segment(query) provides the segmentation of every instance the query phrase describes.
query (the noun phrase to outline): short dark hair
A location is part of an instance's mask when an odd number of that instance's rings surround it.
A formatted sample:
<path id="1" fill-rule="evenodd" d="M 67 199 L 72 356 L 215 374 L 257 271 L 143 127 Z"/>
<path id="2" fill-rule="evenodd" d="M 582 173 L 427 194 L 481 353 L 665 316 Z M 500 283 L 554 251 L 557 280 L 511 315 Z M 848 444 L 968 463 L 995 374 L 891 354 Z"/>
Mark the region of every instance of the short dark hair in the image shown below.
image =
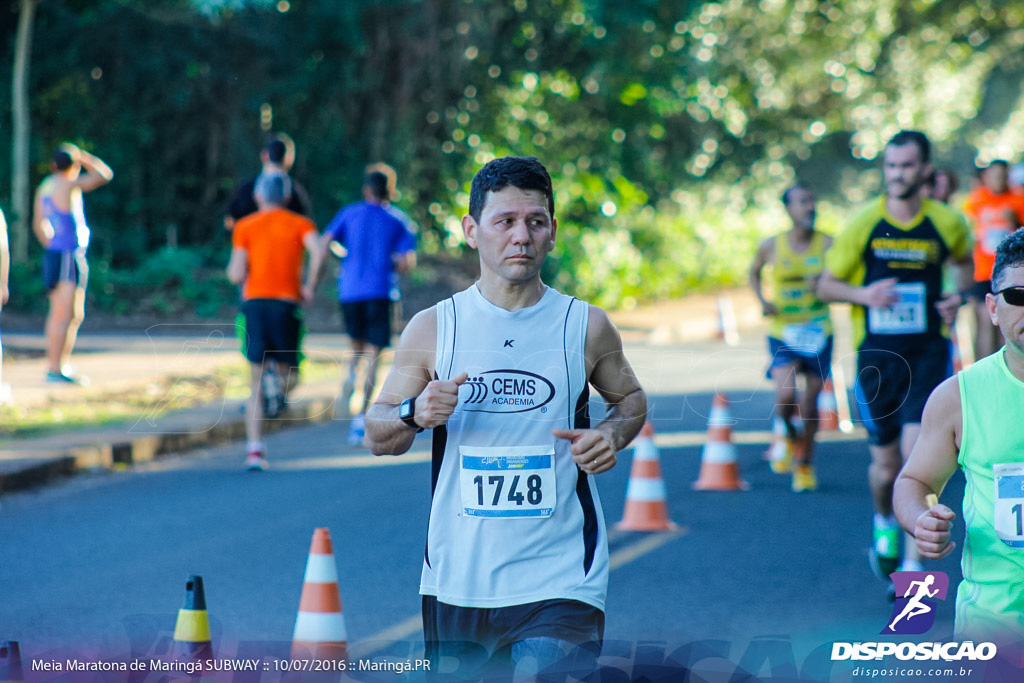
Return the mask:
<path id="1" fill-rule="evenodd" d="M 1006 269 L 1024 266 L 1024 230 L 1018 229 L 1003 239 L 997 247 L 991 282 L 993 292 L 999 291 L 1003 274 Z"/>
<path id="2" fill-rule="evenodd" d="M 268 157 L 271 162 L 277 164 L 282 164 L 288 156 L 294 155 L 294 142 L 286 133 L 278 133 L 269 138 L 264 147 Z"/>
<path id="3" fill-rule="evenodd" d="M 1001 166 L 1006 169 L 1008 169 L 1009 165 L 1007 161 L 1002 159 L 997 159 L 989 162 L 987 168 L 991 168 L 995 166 Z"/>
<path id="4" fill-rule="evenodd" d="M 510 186 L 523 190 L 534 190 L 542 192 L 548 198 L 548 210 L 553 219 L 554 213 L 553 189 L 551 178 L 546 168 L 536 157 L 508 156 L 491 160 L 477 172 L 472 181 L 470 194 L 469 213 L 476 222 L 480 220 L 488 192 L 496 192 Z"/>
<path id="5" fill-rule="evenodd" d="M 74 160 L 71 154 L 67 151 L 63 149 L 58 149 L 53 155 L 52 160 L 56 169 L 59 171 L 66 171 L 74 164 Z"/>
<path id="6" fill-rule="evenodd" d="M 912 130 L 901 130 L 894 136 L 889 141 L 886 146 L 904 146 L 909 144 L 913 144 L 917 146 L 920 152 L 922 162 L 927 164 L 930 160 L 930 143 L 926 135 L 920 131 Z"/>
<path id="7" fill-rule="evenodd" d="M 388 179 L 386 175 L 379 171 L 370 171 L 364 175 L 363 185 L 368 188 L 373 196 L 377 199 L 383 201 L 389 199 Z"/>
<path id="8" fill-rule="evenodd" d="M 788 205 L 791 197 L 792 192 L 797 189 L 802 189 L 809 190 L 811 189 L 801 182 L 797 181 L 785 189 L 781 196 L 782 201 L 784 205 Z"/>

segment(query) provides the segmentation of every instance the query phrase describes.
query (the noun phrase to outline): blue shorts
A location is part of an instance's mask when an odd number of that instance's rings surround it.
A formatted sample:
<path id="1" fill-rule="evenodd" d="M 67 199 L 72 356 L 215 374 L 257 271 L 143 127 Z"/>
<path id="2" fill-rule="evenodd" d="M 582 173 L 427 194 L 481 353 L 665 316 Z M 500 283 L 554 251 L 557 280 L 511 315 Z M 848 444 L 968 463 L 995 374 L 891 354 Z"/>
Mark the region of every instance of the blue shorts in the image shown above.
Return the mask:
<path id="1" fill-rule="evenodd" d="M 934 389 L 950 375 L 951 344 L 942 336 L 911 345 L 901 353 L 881 349 L 863 348 L 858 351 L 858 375 L 855 392 L 859 410 L 869 435 L 871 445 L 886 446 L 899 439 L 903 425 L 920 423 L 926 401 Z"/>
<path id="2" fill-rule="evenodd" d="M 52 291 L 61 282 L 67 281 L 79 286 L 84 286 L 89 272 L 83 249 L 68 251 L 45 250 L 43 253 L 42 272 L 44 287 L 47 292 Z"/>
<path id="3" fill-rule="evenodd" d="M 787 345 L 780 339 L 768 336 L 768 345 L 771 358 L 767 374 L 768 379 L 771 379 L 771 371 L 776 368 L 786 367 L 796 363 L 798 372 L 824 379 L 828 377 L 831 371 L 831 363 L 834 337 L 830 334 L 821 352 L 817 354 L 809 353 L 807 349 L 795 349 Z"/>
<path id="4" fill-rule="evenodd" d="M 545 638 L 563 641 L 574 646 L 559 663 L 575 669 L 578 675 L 591 672 L 600 653 L 604 629 L 604 611 L 577 600 L 556 599 L 498 608 L 472 608 L 455 606 L 440 602 L 433 596 L 423 596 L 423 623 L 426 658 L 436 664 L 446 657 L 454 657 L 459 663 L 456 679 L 460 677 L 475 681 L 488 672 L 498 673 L 508 666 L 513 645 L 526 639 Z"/>

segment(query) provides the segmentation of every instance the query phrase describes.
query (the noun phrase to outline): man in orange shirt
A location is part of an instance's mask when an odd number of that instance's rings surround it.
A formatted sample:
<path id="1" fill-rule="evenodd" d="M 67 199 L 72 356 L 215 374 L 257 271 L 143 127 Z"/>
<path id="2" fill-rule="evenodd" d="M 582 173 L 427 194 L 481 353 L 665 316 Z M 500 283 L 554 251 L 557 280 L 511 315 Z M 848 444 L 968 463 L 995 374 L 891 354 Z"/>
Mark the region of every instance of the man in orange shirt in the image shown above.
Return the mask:
<path id="1" fill-rule="evenodd" d="M 1006 161 L 998 160 L 992 162 L 981 172 L 981 184 L 970 192 L 964 206 L 965 213 L 972 223 L 974 234 L 974 288 L 972 292 L 973 306 L 976 314 L 975 357 L 979 359 L 992 354 L 1004 344 L 999 329 L 992 325 L 985 303 L 986 294 L 991 293 L 991 277 L 995 256 L 996 248 L 1001 240 L 1024 224 L 1024 195 L 1011 192 L 1008 180 L 1008 165 Z"/>
<path id="2" fill-rule="evenodd" d="M 251 366 L 251 396 L 246 413 L 247 452 L 246 467 L 251 470 L 263 470 L 266 466 L 266 448 L 262 438 L 264 376 L 273 363 L 278 377 L 285 378 L 284 395 L 297 383 L 298 340 L 301 323 L 300 304 L 312 302 L 322 260 L 319 248 L 319 234 L 311 220 L 283 208 L 291 193 L 289 178 L 283 174 L 263 174 L 257 181 L 254 194 L 259 211 L 240 220 L 233 231 L 233 250 L 227 269 L 228 279 L 235 284 L 243 284 L 243 310 L 246 332 L 245 355 Z M 310 259 L 305 285 L 301 280 L 304 251 L 310 252 Z"/>

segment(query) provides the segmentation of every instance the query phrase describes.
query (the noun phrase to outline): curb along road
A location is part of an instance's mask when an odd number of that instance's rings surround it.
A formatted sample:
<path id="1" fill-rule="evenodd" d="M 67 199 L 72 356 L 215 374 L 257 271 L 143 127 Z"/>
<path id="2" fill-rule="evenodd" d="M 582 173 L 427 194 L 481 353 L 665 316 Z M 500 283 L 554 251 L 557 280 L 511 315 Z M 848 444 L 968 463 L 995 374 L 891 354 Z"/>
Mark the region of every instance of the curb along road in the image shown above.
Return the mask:
<path id="1" fill-rule="evenodd" d="M 137 334 L 96 333 L 80 335 L 74 360 L 77 371 L 93 379 L 88 387 L 45 385 L 41 380 L 45 372 L 42 335 L 6 334 L 3 338 L 4 350 L 12 350 L 4 367 L 4 381 L 12 384 L 16 404 L 29 410 L 41 405 L 53 406 L 108 390 L 143 393 L 148 383 L 215 372 L 216 367 L 242 361 L 229 325 L 210 324 L 182 330 L 182 326 L 156 326 Z M 198 407 L 172 411 L 157 419 L 141 418 L 100 427 L 78 427 L 47 436 L 15 439 L 0 447 L 0 495 L 39 486 L 80 472 L 119 470 L 163 456 L 245 439 L 244 400 L 230 400 L 221 397 Z M 661 346 L 716 337 L 721 331 L 719 300 L 724 296 L 736 301 L 738 328 L 748 330 L 761 322 L 750 293 L 739 290 L 719 295 L 702 296 L 611 314 L 625 339 Z M 306 355 L 337 364 L 337 373 L 329 379 L 299 384 L 285 414 L 267 423 L 267 431 L 348 417 L 344 414 L 336 415 L 335 403 L 350 348 L 342 334 L 312 334 L 305 339 Z M 383 379 L 390 358 L 386 352 L 378 376 Z M 173 334 L 161 334 L 161 327 L 173 328 Z M 12 363 L 10 355 L 23 356 Z"/>

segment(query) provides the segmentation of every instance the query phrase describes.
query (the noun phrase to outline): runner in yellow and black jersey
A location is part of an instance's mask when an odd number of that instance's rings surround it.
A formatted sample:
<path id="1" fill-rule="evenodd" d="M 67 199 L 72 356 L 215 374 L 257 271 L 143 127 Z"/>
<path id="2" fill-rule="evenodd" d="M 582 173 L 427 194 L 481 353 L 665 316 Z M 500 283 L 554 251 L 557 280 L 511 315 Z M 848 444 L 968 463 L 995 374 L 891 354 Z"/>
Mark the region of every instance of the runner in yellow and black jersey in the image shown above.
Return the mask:
<path id="1" fill-rule="evenodd" d="M 903 130 L 886 145 L 884 159 L 886 195 L 858 214 L 837 238 L 826 259 L 826 266 L 817 291 L 824 300 L 853 303 L 855 344 L 858 348 L 858 405 L 870 435 L 871 462 L 869 480 L 875 507 L 872 565 L 883 578 L 899 567 L 899 528 L 892 510 L 892 488 L 904 457 L 908 456 L 920 432 L 921 415 L 928 396 L 950 373 L 950 346 L 945 330 L 966 298 L 959 293 L 942 294 L 943 266 L 950 261 L 959 266 L 958 285 L 962 291 L 970 288 L 972 276 L 970 236 L 963 218 L 943 205 L 921 197 L 920 188 L 932 170 L 929 160 L 930 145 L 924 133 Z M 902 570 L 920 569 L 915 546 L 908 542 Z"/>
<path id="2" fill-rule="evenodd" d="M 760 245 L 750 272 L 751 287 L 762 304 L 764 315 L 773 318 L 767 335 L 771 359 L 768 373 L 775 386 L 775 410 L 773 418 L 782 422 L 787 438 L 771 449 L 771 468 L 778 473 L 793 471 L 792 489 L 798 492 L 816 490 L 817 481 L 812 464 L 815 433 L 818 425 L 817 399 L 831 368 L 833 337 L 828 305 L 819 299 L 816 292 L 818 279 L 824 267 L 825 253 L 832 239 L 814 228 L 816 214 L 814 194 L 806 187 L 797 183 L 786 190 L 782 198 L 792 222 L 792 228 L 786 232 L 766 239 Z M 770 299 L 762 288 L 762 271 L 770 265 Z M 798 375 L 804 376 L 804 391 L 799 394 L 797 386 Z"/>

